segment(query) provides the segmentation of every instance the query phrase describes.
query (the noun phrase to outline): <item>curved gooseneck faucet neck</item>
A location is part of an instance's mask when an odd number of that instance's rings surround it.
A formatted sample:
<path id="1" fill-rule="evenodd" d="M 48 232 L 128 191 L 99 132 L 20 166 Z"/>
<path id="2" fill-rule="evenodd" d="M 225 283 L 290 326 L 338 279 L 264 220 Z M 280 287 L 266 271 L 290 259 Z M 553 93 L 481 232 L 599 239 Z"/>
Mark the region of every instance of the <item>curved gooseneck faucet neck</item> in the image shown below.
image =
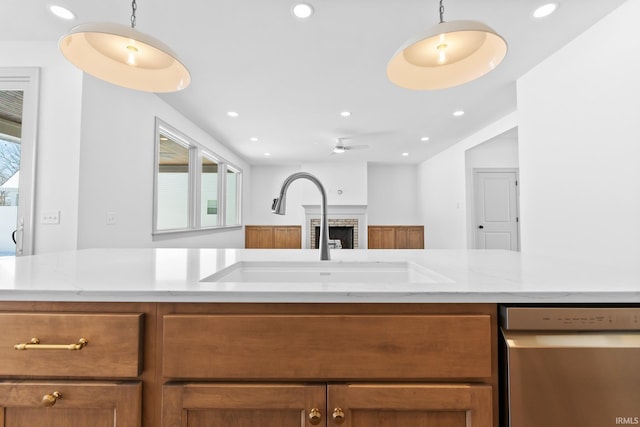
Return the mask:
<path id="1" fill-rule="evenodd" d="M 320 236 L 319 242 L 320 256 L 320 260 L 330 260 L 329 252 L 328 239 L 327 199 L 326 192 L 321 182 L 312 174 L 305 172 L 297 172 L 286 178 L 281 187 L 279 197 L 273 200 L 272 212 L 276 214 L 283 215 L 286 213 L 286 193 L 291 183 L 296 180 L 302 178 L 307 179 L 314 183 L 320 192 L 322 200 L 320 213 L 321 217 Z"/>

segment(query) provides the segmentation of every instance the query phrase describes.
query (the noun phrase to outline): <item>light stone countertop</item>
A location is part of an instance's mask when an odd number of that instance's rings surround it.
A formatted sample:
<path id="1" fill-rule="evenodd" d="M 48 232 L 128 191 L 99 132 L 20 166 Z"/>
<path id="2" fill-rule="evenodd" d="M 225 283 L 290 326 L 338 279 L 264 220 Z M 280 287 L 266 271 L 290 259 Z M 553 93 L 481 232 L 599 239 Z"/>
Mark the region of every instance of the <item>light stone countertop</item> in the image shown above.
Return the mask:
<path id="1" fill-rule="evenodd" d="M 483 250 L 333 250 L 327 265 L 350 262 L 408 262 L 430 271 L 432 280 L 421 283 L 382 281 L 371 283 L 355 281 L 348 283 L 315 281 L 306 283 L 214 282 L 200 282 L 205 278 L 237 262 L 314 262 L 318 260 L 318 250 L 192 249 L 92 249 L 44 254 L 18 258 L 0 257 L 0 301 L 12 301 L 225 302 L 437 302 L 546 303 L 640 303 L 640 266 L 631 266 L 627 269 L 613 269 L 549 258 L 529 256 L 518 252 Z"/>

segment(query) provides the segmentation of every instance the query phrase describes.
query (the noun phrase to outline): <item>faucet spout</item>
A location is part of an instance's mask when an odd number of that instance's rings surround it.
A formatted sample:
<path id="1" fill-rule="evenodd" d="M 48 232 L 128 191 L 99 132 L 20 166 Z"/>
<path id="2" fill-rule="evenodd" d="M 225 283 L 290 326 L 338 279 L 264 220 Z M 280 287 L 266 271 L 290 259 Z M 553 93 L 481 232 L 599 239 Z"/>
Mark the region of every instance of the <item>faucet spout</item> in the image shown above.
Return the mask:
<path id="1" fill-rule="evenodd" d="M 307 179 L 314 183 L 320 192 L 322 200 L 320 213 L 321 217 L 320 236 L 319 248 L 320 252 L 320 260 L 330 260 L 329 252 L 328 237 L 327 201 L 326 192 L 321 182 L 312 174 L 305 172 L 297 172 L 286 178 L 281 187 L 279 195 L 275 200 L 274 198 L 271 209 L 274 214 L 283 215 L 286 213 L 286 193 L 290 184 L 294 181 L 301 178 Z"/>

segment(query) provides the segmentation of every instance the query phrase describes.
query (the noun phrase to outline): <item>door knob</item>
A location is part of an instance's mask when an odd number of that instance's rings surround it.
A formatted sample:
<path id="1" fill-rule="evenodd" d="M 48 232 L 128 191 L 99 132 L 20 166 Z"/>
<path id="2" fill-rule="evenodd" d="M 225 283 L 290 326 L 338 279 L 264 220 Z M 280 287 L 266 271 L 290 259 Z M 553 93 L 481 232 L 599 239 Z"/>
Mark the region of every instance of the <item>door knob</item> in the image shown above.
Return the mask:
<path id="1" fill-rule="evenodd" d="M 309 419 L 311 424 L 314 425 L 318 425 L 321 421 L 322 418 L 321 413 L 318 408 L 314 408 L 310 410 L 309 415 Z"/>
<path id="2" fill-rule="evenodd" d="M 46 407 L 50 407 L 54 406 L 58 399 L 62 398 L 62 394 L 58 391 L 54 391 L 53 393 L 43 396 L 42 401 L 43 405 Z"/>
<path id="3" fill-rule="evenodd" d="M 479 229 L 483 229 L 485 227 L 483 225 L 479 225 L 478 227 Z"/>
<path id="4" fill-rule="evenodd" d="M 334 408 L 332 416 L 334 421 L 334 423 L 339 425 L 343 423 L 345 415 L 342 409 L 338 407 Z"/>

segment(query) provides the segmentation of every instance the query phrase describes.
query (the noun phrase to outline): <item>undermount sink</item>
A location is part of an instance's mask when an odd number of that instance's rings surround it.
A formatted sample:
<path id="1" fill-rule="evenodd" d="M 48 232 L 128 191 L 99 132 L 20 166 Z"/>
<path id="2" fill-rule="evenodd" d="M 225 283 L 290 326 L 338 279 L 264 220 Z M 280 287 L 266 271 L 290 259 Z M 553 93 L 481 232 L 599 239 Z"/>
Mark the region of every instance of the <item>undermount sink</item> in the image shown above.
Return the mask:
<path id="1" fill-rule="evenodd" d="M 310 282 L 323 283 L 452 283 L 452 280 L 421 266 L 411 262 L 366 262 L 324 261 L 306 262 L 286 261 L 282 262 L 242 261 L 233 264 L 201 280 L 203 282 L 220 282 L 225 283 L 236 282 L 288 283 L 295 282 L 306 283 Z"/>

